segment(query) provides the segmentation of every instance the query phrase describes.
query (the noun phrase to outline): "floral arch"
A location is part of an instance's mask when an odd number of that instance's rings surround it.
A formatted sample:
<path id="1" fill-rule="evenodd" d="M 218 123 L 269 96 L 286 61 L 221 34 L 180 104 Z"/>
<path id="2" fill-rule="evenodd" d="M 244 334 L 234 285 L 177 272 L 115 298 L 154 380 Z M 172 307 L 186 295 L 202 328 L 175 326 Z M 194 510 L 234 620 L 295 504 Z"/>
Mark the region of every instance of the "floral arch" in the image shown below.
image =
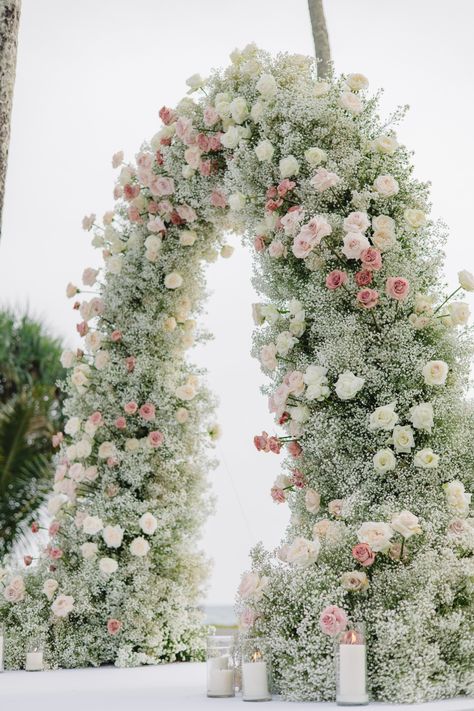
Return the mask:
<path id="1" fill-rule="evenodd" d="M 2 615 L 12 631 L 6 659 L 10 667 L 21 667 L 26 635 L 44 635 L 50 665 L 70 667 L 109 662 L 132 665 L 201 658 L 204 632 L 195 604 L 207 565 L 193 542 L 209 508 L 206 473 L 211 464 L 207 445 L 214 435 L 212 398 L 185 353 L 202 336 L 195 320 L 204 300 L 203 263 L 232 254 L 222 237 L 228 229 L 241 233 L 255 253 L 257 281 L 264 303 L 255 306 L 255 353 L 272 379 L 268 403 L 283 434 L 256 436 L 257 449 L 288 455 L 271 491 L 274 500 L 292 507 L 291 527 L 276 557 L 256 547 L 253 571 L 244 575 L 238 595 L 243 627 L 271 638 L 279 687 L 290 700 L 334 698 L 332 634 L 350 617 L 367 623 L 370 683 L 374 698 L 396 701 L 438 698 L 474 690 L 473 529 L 469 516 L 474 454 L 464 446 L 473 435 L 472 408 L 465 398 L 473 340 L 465 329 L 467 306 L 440 298 L 443 230 L 429 218 L 427 186 L 413 179 L 410 156 L 377 116 L 377 98 L 367 95 L 367 79 L 358 73 L 318 82 L 313 59 L 284 55 L 273 58 L 251 46 L 233 53 L 230 68 L 203 81 L 198 75 L 188 80 L 191 96 L 160 112 L 163 126 L 129 165 L 116 153 L 115 207 L 98 225 L 93 215 L 83 221 L 104 257 L 104 270 L 85 269 L 82 282 L 98 294 L 84 299 L 72 284 L 68 295 L 77 298 L 84 349 L 62 354 L 69 369 L 66 433 L 56 436 L 60 449 L 50 510 L 50 541 L 36 569 L 5 574 Z M 462 271 L 460 286 L 473 291 L 474 277 Z"/>

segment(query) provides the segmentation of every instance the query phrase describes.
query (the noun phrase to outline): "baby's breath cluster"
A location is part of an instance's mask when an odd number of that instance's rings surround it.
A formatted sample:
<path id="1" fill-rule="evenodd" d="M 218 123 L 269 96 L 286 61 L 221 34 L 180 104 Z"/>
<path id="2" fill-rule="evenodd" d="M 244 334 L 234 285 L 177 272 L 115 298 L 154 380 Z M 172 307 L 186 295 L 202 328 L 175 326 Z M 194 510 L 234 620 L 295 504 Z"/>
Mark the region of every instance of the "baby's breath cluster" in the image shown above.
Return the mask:
<path id="1" fill-rule="evenodd" d="M 278 688 L 289 700 L 334 699 L 333 635 L 362 620 L 367 625 L 370 687 L 374 698 L 393 701 L 426 700 L 474 691 L 474 528 L 470 513 L 474 458 L 470 446 L 474 427 L 472 410 L 465 398 L 473 342 L 466 324 L 470 310 L 455 294 L 474 290 L 474 276 L 460 271 L 458 288 L 446 298 L 440 276 L 444 228 L 430 219 L 427 186 L 413 179 L 409 153 L 377 116 L 377 98 L 367 95 L 368 80 L 358 73 L 318 82 L 312 59 L 285 55 L 272 59 L 252 46 L 233 53 L 231 67 L 204 80 L 198 74 L 188 79 L 189 95 L 175 109 L 161 108 L 162 127 L 129 164 L 117 153 L 112 162 L 120 170 L 114 193 L 117 203 L 100 226 L 93 215 L 83 221 L 105 258 L 102 270 L 85 269 L 82 282 L 92 297 L 70 283 L 68 291 L 79 313 L 83 349 L 62 354 L 69 369 L 66 431 L 55 436 L 60 449 L 50 510 L 49 542 L 34 570 L 3 572 L 4 596 L 1 613 L 10 631 L 7 664 L 21 666 L 26 636 L 43 634 L 50 665 L 73 666 L 111 662 L 127 665 L 200 657 L 203 631 L 194 606 L 206 568 L 194 542 L 209 507 L 205 474 L 209 465 L 205 445 L 219 434 L 212 422 L 212 399 L 184 352 L 204 337 L 194 322 L 204 299 L 204 263 L 233 254 L 222 238 L 227 230 L 240 232 L 256 254 L 255 283 L 264 300 L 253 307 L 256 326 L 254 350 L 271 382 L 266 391 L 279 431 L 255 436 L 259 451 L 288 455 L 270 493 L 276 503 L 291 506 L 291 526 L 276 556 L 257 547 L 239 588 L 241 623 L 248 633 L 270 637 Z"/>

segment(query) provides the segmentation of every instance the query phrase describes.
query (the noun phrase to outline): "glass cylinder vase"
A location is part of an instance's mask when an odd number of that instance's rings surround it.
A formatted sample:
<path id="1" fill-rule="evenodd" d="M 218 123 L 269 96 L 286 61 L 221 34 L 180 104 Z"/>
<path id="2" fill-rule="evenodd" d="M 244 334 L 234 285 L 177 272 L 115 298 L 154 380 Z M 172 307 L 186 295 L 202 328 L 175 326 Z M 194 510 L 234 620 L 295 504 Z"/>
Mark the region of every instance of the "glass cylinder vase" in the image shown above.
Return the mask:
<path id="1" fill-rule="evenodd" d="M 241 672 L 242 680 L 242 695 L 243 701 L 271 701 L 272 676 L 271 653 L 268 641 L 264 638 L 247 638 L 242 645 L 241 660 L 242 668 Z"/>
<path id="2" fill-rule="evenodd" d="M 210 636 L 207 640 L 207 696 L 213 698 L 218 698 L 231 697 L 235 696 L 235 638 L 232 636 Z"/>
<path id="3" fill-rule="evenodd" d="M 359 705 L 368 705 L 366 662 L 366 646 L 365 627 L 361 622 L 353 625 L 337 637 L 335 654 L 336 664 L 336 684 L 337 688 L 336 697 L 337 704 L 342 706 Z"/>
<path id="4" fill-rule="evenodd" d="M 30 671 L 41 671 L 44 669 L 43 648 L 42 640 L 37 638 L 33 638 L 28 641 L 26 649 L 25 670 Z"/>

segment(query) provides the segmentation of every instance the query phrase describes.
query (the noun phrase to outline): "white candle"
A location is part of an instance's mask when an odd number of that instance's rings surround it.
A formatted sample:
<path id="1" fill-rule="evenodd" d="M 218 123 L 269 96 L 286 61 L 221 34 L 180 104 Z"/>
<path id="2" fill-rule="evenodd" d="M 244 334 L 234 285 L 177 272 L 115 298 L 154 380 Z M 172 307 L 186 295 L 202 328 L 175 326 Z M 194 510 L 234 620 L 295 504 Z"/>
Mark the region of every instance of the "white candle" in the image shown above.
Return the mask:
<path id="1" fill-rule="evenodd" d="M 43 655 L 42 651 L 35 650 L 31 652 L 27 652 L 26 657 L 26 662 L 25 669 L 29 671 L 36 671 L 43 670 Z"/>
<path id="2" fill-rule="evenodd" d="M 234 696 L 234 673 L 233 669 L 229 669 L 229 657 L 222 656 L 208 659 L 208 668 L 207 695 L 213 697 Z"/>
<path id="3" fill-rule="evenodd" d="M 339 647 L 339 684 L 338 689 L 337 702 L 341 704 L 368 704 L 368 697 L 366 687 L 366 648 L 365 644 L 348 644 L 342 643 Z"/>
<path id="4" fill-rule="evenodd" d="M 243 662 L 242 670 L 243 699 L 247 701 L 255 701 L 269 699 L 270 695 L 268 685 L 267 665 L 265 661 Z"/>
<path id="5" fill-rule="evenodd" d="M 4 672 L 4 638 L 2 633 L 0 636 L 0 672 Z"/>

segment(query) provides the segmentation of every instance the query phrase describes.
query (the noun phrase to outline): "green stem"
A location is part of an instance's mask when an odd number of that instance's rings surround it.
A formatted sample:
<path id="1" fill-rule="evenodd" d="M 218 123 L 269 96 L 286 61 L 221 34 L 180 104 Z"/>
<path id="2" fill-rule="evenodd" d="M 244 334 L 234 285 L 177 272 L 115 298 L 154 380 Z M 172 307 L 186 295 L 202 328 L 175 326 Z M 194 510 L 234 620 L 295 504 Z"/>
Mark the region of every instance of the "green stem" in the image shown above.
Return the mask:
<path id="1" fill-rule="evenodd" d="M 433 314 L 434 315 L 462 288 L 461 286 L 458 286 L 435 310 Z"/>

